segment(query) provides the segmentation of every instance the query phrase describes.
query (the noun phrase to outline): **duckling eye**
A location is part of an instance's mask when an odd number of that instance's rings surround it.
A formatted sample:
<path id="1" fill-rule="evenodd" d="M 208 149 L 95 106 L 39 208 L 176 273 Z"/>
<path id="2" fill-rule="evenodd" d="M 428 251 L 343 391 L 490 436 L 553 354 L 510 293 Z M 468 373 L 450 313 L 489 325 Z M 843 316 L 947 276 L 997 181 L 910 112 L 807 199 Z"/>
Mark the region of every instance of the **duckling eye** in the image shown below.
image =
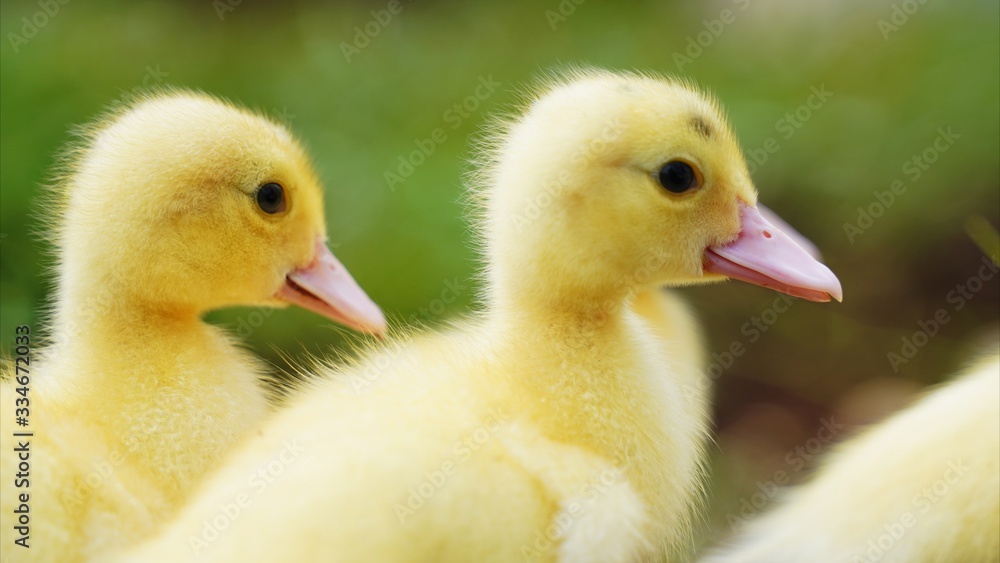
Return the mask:
<path id="1" fill-rule="evenodd" d="M 282 186 L 276 183 L 266 183 L 257 190 L 256 195 L 257 204 L 265 213 L 274 214 L 285 210 L 285 200 Z"/>
<path id="2" fill-rule="evenodd" d="M 671 193 L 683 193 L 697 187 L 697 178 L 695 173 L 691 166 L 684 162 L 680 161 L 671 161 L 664 165 L 658 173 L 658 180 L 661 186 Z"/>

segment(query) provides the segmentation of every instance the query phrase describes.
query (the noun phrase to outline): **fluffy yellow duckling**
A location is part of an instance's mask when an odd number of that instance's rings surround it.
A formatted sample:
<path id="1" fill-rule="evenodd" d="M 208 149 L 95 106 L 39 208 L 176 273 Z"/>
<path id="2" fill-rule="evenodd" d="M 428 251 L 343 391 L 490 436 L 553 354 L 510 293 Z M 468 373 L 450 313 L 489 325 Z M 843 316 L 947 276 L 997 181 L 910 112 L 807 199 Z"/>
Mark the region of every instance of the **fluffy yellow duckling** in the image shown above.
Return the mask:
<path id="1" fill-rule="evenodd" d="M 702 95 L 670 79 L 586 71 L 554 85 L 501 134 L 481 180 L 487 311 L 441 334 L 423 334 L 388 343 L 353 365 L 320 368 L 321 377 L 291 398 L 289 405 L 206 482 L 197 497 L 158 537 L 124 559 L 131 561 L 554 561 L 640 561 L 685 549 L 700 485 L 704 417 L 683 389 L 690 379 L 661 338 L 673 326 L 652 326 L 670 312 L 655 301 L 631 308 L 635 295 L 658 287 L 721 280 L 720 271 L 819 300 L 840 296 L 840 286 L 832 273 L 761 218 L 742 155 L 718 108 Z"/>
<path id="2" fill-rule="evenodd" d="M 797 563 L 805 561 L 821 563 L 870 563 L 996 562 L 1000 555 L 1000 361 L 995 355 L 978 363 L 964 375 L 842 446 L 809 483 L 791 491 L 780 507 L 749 524 L 730 545 L 702 559 L 707 563 Z"/>
<path id="3" fill-rule="evenodd" d="M 383 316 L 327 248 L 321 190 L 305 152 L 284 127 L 200 93 L 174 92 L 144 98 L 92 125 L 71 155 L 57 191 L 57 298 L 52 319 L 53 341 L 30 366 L 28 390 L 18 393 L 23 381 L 4 381 L 1 404 L 27 407 L 32 437 L 3 432 L 1 551 L 14 561 L 78 561 L 143 536 L 170 514 L 198 480 L 235 441 L 260 423 L 268 409 L 265 391 L 259 380 L 267 370 L 223 331 L 199 319 L 207 311 L 227 306 L 296 303 L 362 330 L 380 332 L 386 327 Z M 30 451 L 30 472 L 20 479 L 18 445 Z"/>

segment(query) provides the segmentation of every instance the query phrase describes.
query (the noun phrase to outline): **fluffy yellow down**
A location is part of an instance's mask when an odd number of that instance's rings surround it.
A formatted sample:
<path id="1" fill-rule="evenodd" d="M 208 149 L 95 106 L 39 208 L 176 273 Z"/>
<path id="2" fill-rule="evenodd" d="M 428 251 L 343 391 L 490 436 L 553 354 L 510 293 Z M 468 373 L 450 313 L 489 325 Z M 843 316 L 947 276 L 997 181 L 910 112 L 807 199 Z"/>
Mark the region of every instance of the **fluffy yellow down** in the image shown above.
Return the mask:
<path id="1" fill-rule="evenodd" d="M 207 481 L 194 502 L 153 541 L 124 557 L 125 561 L 505 561 L 632 561 L 684 557 L 699 496 L 706 421 L 699 351 L 673 350 L 671 334 L 691 319 L 671 323 L 671 299 L 651 292 L 660 286 L 699 283 L 722 278 L 702 274 L 705 247 L 734 240 L 740 230 L 739 201 L 753 206 L 757 199 L 740 150 L 715 104 L 684 84 L 655 77 L 583 71 L 549 87 L 487 147 L 486 167 L 478 179 L 486 270 L 486 311 L 443 332 L 404 336 L 387 341 L 350 366 L 320 365 L 317 378 L 296 393 L 281 413 Z M 673 195 L 658 185 L 655 171 L 676 157 L 695 164 L 703 176 L 703 187 L 690 193 Z"/>
<path id="2" fill-rule="evenodd" d="M 792 490 L 779 508 L 753 522 L 727 546 L 702 559 L 707 563 L 797 563 L 806 561 L 820 563 L 934 563 L 938 562 L 985 563 L 1000 560 L 1000 361 L 996 356 L 980 361 L 960 377 L 844 445 L 828 460 L 811 482 Z"/>
<path id="3" fill-rule="evenodd" d="M 169 516 L 199 480 L 246 431 L 258 424 L 269 408 L 259 380 L 264 368 L 222 331 L 199 320 L 207 310 L 239 304 L 278 305 L 271 297 L 289 270 L 311 260 L 316 238 L 325 234 L 321 192 L 304 152 L 283 127 L 205 95 L 177 91 L 146 97 L 115 112 L 85 130 L 80 144 L 68 153 L 64 173 L 53 193 L 57 285 L 48 346 L 38 350 L 37 329 L 31 334 L 36 351 L 30 365 L 30 429 L 30 464 L 30 489 L 14 487 L 19 458 L 12 453 L 22 439 L 12 437 L 13 407 L 18 396 L 10 364 L 5 366 L 0 396 L 4 411 L 0 475 L 0 537 L 4 561 L 78 562 L 141 538 Z M 263 216 L 252 195 L 262 181 L 282 181 L 293 205 L 282 218 Z M 15 511 L 27 491 L 31 511 L 29 549 L 16 545 Z"/>

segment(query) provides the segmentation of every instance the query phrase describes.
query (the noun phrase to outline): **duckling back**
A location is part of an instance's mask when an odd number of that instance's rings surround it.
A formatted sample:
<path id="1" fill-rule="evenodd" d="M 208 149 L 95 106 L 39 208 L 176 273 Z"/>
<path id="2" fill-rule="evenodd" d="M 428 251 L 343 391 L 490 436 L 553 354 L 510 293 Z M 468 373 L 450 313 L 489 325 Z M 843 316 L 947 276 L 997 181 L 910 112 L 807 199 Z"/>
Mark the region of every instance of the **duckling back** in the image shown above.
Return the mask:
<path id="1" fill-rule="evenodd" d="M 1000 395 L 1000 359 L 994 356 L 983 360 L 957 378 L 896 415 L 844 444 L 820 469 L 811 481 L 789 492 L 779 507 L 749 524 L 733 541 L 704 558 L 703 562 L 764 563 L 881 561 L 885 562 L 996 561 L 1000 556 Z"/>

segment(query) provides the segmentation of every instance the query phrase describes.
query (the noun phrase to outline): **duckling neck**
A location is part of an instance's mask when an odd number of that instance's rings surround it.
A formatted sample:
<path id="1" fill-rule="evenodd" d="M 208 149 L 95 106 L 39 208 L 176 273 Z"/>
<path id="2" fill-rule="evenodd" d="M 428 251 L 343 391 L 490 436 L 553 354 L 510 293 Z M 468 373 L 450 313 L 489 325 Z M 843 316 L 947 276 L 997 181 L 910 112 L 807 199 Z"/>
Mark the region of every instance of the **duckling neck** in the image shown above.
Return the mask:
<path id="1" fill-rule="evenodd" d="M 140 384 L 145 390 L 168 389 L 173 393 L 213 393 L 216 388 L 237 389 L 241 394 L 256 388 L 259 366 L 249 354 L 239 349 L 225 333 L 201 320 L 199 311 L 193 308 L 163 305 L 105 289 L 99 292 L 61 293 L 55 316 L 55 331 L 51 345 L 42 353 L 46 359 L 59 364 L 53 371 L 68 386 L 73 386 L 74 396 L 100 398 L 123 391 L 123 400 L 148 401 L 149 393 L 129 394 L 128 390 Z M 82 300 L 81 295 L 91 296 Z"/>
<path id="2" fill-rule="evenodd" d="M 576 328 L 585 332 L 599 332 L 614 327 L 622 318 L 634 293 L 623 287 L 579 287 L 566 282 L 550 281 L 541 287 L 526 283 L 507 283 L 514 280 L 493 279 L 487 292 L 489 309 L 494 318 L 500 319 L 504 324 L 521 328 L 528 326 L 548 326 L 563 325 Z"/>
<path id="3" fill-rule="evenodd" d="M 106 437 L 110 448 L 132 459 L 141 459 L 168 494 L 178 494 L 217 460 L 222 450 L 218 445 L 230 443 L 258 423 L 268 413 L 266 397 L 258 381 L 265 371 L 252 356 L 233 345 L 233 341 L 222 331 L 203 322 L 195 310 L 159 306 L 118 293 L 113 299 L 77 299 L 81 294 L 63 293 L 56 314 L 56 327 L 60 327 L 44 357 L 42 375 L 52 374 L 47 382 L 48 397 L 65 411 L 78 413 L 79 419 L 94 425 L 94 431 Z"/>
<path id="4" fill-rule="evenodd" d="M 144 354 L 155 354 L 157 350 L 166 350 L 179 335 L 203 336 L 209 327 L 200 320 L 198 312 L 191 308 L 155 304 L 130 294 L 127 290 L 118 291 L 108 285 L 100 288 L 60 288 L 54 320 L 55 331 L 49 356 L 72 355 L 89 351 L 89 356 L 99 355 L 102 350 L 128 351 L 140 346 L 158 342 L 163 343 L 151 349 L 144 350 Z M 127 357 L 132 354 L 108 354 L 107 361 Z"/>

